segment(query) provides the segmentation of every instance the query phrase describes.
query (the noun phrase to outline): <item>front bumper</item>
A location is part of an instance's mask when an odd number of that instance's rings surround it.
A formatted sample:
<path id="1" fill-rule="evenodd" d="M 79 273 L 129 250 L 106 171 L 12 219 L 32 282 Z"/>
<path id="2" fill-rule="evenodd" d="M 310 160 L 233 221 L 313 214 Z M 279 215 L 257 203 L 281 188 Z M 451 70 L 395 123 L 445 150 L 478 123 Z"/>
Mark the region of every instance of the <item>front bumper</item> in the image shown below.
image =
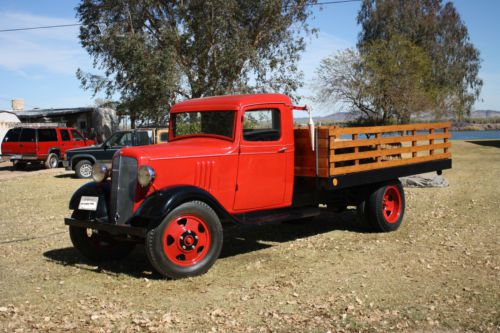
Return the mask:
<path id="1" fill-rule="evenodd" d="M 87 228 L 97 230 L 108 232 L 112 234 L 119 235 L 128 235 L 140 237 L 145 239 L 147 232 L 147 228 L 135 227 L 129 225 L 117 224 L 111 224 L 101 219 L 89 220 L 79 220 L 71 218 L 65 218 L 65 225 L 83 228 Z"/>
<path id="2" fill-rule="evenodd" d="M 5 157 L 9 157 L 10 161 L 31 161 L 38 160 L 38 159 L 37 155 L 28 154 L 28 155 L 15 154 L 12 154 L 8 155 L 2 155 Z"/>

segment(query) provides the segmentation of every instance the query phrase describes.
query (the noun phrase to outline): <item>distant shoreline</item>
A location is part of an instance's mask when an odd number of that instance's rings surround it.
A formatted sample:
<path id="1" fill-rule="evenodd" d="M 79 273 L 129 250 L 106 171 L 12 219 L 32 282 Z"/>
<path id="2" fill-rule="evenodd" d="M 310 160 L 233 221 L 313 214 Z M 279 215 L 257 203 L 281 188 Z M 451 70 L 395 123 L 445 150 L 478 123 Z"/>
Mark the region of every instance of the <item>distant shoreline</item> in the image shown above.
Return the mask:
<path id="1" fill-rule="evenodd" d="M 467 124 L 459 126 L 453 125 L 451 126 L 450 130 L 455 131 L 491 131 L 500 130 L 500 123 L 484 123 L 486 124 L 470 123 L 472 124 Z"/>

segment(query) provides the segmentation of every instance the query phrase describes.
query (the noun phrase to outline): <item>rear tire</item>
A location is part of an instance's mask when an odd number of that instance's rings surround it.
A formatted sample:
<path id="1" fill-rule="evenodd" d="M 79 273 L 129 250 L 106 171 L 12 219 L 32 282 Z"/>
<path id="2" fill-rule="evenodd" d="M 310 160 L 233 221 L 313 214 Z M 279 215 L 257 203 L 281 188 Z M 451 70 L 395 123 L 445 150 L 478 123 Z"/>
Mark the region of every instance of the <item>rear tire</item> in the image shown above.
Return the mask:
<path id="1" fill-rule="evenodd" d="M 54 153 L 50 153 L 48 156 L 46 161 L 45 162 L 45 167 L 48 169 L 57 168 L 59 163 L 59 161 L 58 156 Z"/>
<path id="2" fill-rule="evenodd" d="M 92 261 L 100 262 L 104 261 L 121 259 L 127 256 L 134 248 L 136 244 L 116 240 L 106 232 L 93 230 L 92 229 L 70 226 L 69 229 L 69 235 L 74 246 L 83 256 Z M 83 211 L 75 210 L 72 215 L 72 218 L 79 219 L 85 219 L 89 214 Z"/>
<path id="3" fill-rule="evenodd" d="M 146 252 L 149 260 L 154 269 L 164 276 L 173 279 L 189 277 L 203 274 L 213 265 L 219 256 L 222 248 L 223 238 L 222 228 L 219 218 L 210 206 L 200 201 L 192 201 L 180 205 L 166 216 L 159 226 L 149 231 L 146 240 Z"/>
<path id="4" fill-rule="evenodd" d="M 27 167 L 27 163 L 25 162 L 19 161 L 15 161 L 17 162 L 13 162 L 13 168 L 16 170 L 26 170 Z"/>
<path id="5" fill-rule="evenodd" d="M 405 210 L 405 197 L 403 188 L 399 180 L 384 184 L 371 193 L 368 199 L 360 209 L 364 211 L 363 213 L 372 230 L 376 232 L 388 232 L 397 230 L 402 222 Z"/>
<path id="6" fill-rule="evenodd" d="M 77 178 L 81 178 L 82 179 L 87 178 L 91 178 L 92 176 L 92 163 L 88 160 L 80 160 L 75 166 L 75 171 Z"/>

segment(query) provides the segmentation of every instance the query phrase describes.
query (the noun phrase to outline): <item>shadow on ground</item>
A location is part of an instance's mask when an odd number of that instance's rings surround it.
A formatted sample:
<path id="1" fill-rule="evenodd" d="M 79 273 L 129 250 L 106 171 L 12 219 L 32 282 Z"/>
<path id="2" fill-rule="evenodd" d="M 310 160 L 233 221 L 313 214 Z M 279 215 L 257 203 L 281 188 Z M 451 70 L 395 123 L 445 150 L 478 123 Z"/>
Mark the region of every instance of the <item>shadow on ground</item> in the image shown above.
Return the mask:
<path id="1" fill-rule="evenodd" d="M 500 148 L 500 140 L 480 140 L 476 141 L 466 141 L 466 142 L 483 146 L 488 146 L 493 147 Z"/>
<path id="2" fill-rule="evenodd" d="M 29 164 L 23 169 L 15 169 L 12 164 L 6 164 L 8 165 L 4 165 L 0 166 L 0 171 L 4 171 L 21 172 L 27 172 L 40 170 L 44 170 L 46 168 L 42 165 L 38 164 Z"/>
<path id="3" fill-rule="evenodd" d="M 60 178 L 62 179 L 71 178 L 78 179 L 75 174 L 71 173 L 67 173 L 63 174 L 59 174 L 53 176 L 56 178 Z M 90 177 L 89 180 L 92 180 Z"/>
<path id="4" fill-rule="evenodd" d="M 330 212 L 324 212 L 318 217 L 290 223 L 280 223 L 257 226 L 236 226 L 227 228 L 224 232 L 224 245 L 219 258 L 226 258 L 275 246 L 271 243 L 282 243 L 304 238 L 337 230 L 343 230 L 355 232 L 367 232 L 366 228 L 360 225 L 356 220 L 355 211 L 348 210 L 342 213 L 335 214 Z M 49 260 L 62 265 L 77 266 L 82 269 L 109 274 L 124 274 L 138 278 L 161 279 L 160 275 L 156 273 L 148 262 L 143 245 L 138 245 L 134 251 L 124 260 L 96 264 L 88 261 L 75 249 L 71 247 L 47 251 L 43 255 Z"/>

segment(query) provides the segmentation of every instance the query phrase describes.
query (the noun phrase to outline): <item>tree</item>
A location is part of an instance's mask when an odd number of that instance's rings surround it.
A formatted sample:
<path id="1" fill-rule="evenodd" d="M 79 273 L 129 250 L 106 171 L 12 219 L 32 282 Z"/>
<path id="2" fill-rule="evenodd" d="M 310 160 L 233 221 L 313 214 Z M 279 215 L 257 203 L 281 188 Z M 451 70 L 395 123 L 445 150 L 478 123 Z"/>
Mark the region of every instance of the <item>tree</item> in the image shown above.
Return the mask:
<path id="1" fill-rule="evenodd" d="M 322 60 L 317 72 L 317 101 L 339 101 L 347 105 L 350 111 L 361 116 L 366 124 L 383 124 L 394 121 L 400 123 L 408 123 L 411 116 L 429 108 L 432 104 L 434 93 L 432 86 L 428 84 L 431 73 L 430 60 L 424 51 L 401 36 L 395 36 L 387 41 L 380 40 L 366 45 L 363 53 L 361 54 L 351 49 L 346 50 Z"/>
<path id="2" fill-rule="evenodd" d="M 453 4 L 447 1 L 444 5 L 442 0 L 364 0 L 357 19 L 362 28 L 357 45 L 361 54 L 372 51 L 369 45 L 378 41 L 388 41 L 396 35 L 401 36 L 425 52 L 431 62 L 431 76 L 427 79 L 434 92 L 434 107 L 437 116 L 453 115 L 460 119 L 469 114 L 472 106 L 479 96 L 483 81 L 478 76 L 480 65 L 479 52 L 470 41 L 467 28 L 461 19 Z"/>
<path id="3" fill-rule="evenodd" d="M 80 31 L 81 44 L 94 59 L 94 67 L 104 71 L 104 77 L 78 70 L 77 75 L 85 89 L 91 89 L 96 93 L 103 90 L 109 97 L 118 92 L 121 96 L 122 107 L 128 111 L 133 121 L 138 118 L 163 122 L 171 105 L 180 98 L 193 98 L 214 95 L 253 92 L 278 91 L 293 95 L 301 85 L 301 74 L 296 65 L 301 53 L 305 47 L 304 36 L 313 31 L 306 22 L 310 12 L 308 5 L 316 2 L 307 0 L 195 0 L 173 1 L 147 0 L 83 0 L 77 8 L 77 15 L 82 25 Z"/>

